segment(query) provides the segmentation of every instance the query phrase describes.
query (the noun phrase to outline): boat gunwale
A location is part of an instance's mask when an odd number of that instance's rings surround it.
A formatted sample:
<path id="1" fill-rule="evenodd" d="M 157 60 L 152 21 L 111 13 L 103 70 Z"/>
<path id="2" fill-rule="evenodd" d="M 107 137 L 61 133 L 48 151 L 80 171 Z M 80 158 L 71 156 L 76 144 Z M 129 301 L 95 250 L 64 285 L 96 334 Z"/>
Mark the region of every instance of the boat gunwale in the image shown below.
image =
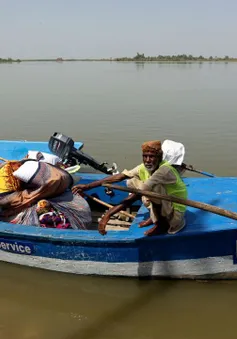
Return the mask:
<path id="1" fill-rule="evenodd" d="M 137 228 L 135 232 L 131 230 L 125 231 L 117 231 L 111 230 L 104 236 L 100 235 L 97 230 L 68 230 L 46 229 L 35 226 L 29 226 L 0 222 L 0 242 L 2 239 L 11 238 L 25 240 L 31 240 L 43 242 L 56 243 L 87 244 L 119 244 L 134 243 L 142 241 L 146 242 L 149 241 L 155 242 L 166 241 L 174 237 L 183 238 L 205 236 L 209 234 L 237 231 L 237 225 L 235 224 L 229 223 L 231 227 L 224 229 L 223 228 L 219 229 L 214 225 L 213 225 L 215 229 L 208 229 L 190 230 L 187 232 L 182 231 L 173 235 L 165 234 L 149 237 L 144 235 L 144 229 Z M 7 225 L 12 229 L 3 229 Z M 137 223 L 132 226 L 136 227 Z"/>

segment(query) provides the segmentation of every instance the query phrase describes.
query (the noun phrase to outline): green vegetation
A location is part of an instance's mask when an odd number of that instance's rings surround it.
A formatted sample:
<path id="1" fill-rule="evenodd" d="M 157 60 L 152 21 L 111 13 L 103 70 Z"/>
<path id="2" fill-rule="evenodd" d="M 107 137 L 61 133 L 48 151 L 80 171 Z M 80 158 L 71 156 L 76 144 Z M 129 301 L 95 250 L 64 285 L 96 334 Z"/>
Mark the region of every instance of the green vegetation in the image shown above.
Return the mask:
<path id="1" fill-rule="evenodd" d="M 10 58 L 6 59 L 0 58 L 0 63 L 10 63 L 17 62 L 21 62 L 21 60 L 19 59 L 15 60 Z"/>
<path id="2" fill-rule="evenodd" d="M 154 61 L 159 62 L 182 62 L 209 61 L 237 61 L 237 58 L 232 58 L 228 56 L 223 57 L 223 58 L 215 56 L 215 57 L 211 56 L 207 58 L 202 56 L 202 55 L 195 57 L 197 56 L 183 54 L 181 55 L 168 55 L 148 56 L 147 57 L 143 54 L 137 53 L 136 57 L 130 58 L 126 57 L 113 59 L 115 61 L 127 61 L 146 62 L 146 61 L 150 62 Z"/>
<path id="3" fill-rule="evenodd" d="M 10 58 L 6 59 L 0 58 L 0 63 L 26 62 L 60 62 L 58 63 L 64 62 L 71 61 L 69 62 L 76 61 L 94 61 L 127 62 L 162 62 L 181 63 L 200 62 L 198 63 L 207 62 L 236 62 L 237 58 L 227 56 L 223 57 L 219 57 L 215 56 L 205 57 L 201 55 L 199 56 L 194 56 L 190 54 L 188 55 L 184 54 L 178 55 L 167 55 L 149 56 L 145 56 L 144 53 L 137 53 L 136 56 L 132 57 L 109 58 L 97 59 L 70 59 L 59 57 L 55 59 L 24 59 L 20 60 L 20 59 L 15 60 Z"/>

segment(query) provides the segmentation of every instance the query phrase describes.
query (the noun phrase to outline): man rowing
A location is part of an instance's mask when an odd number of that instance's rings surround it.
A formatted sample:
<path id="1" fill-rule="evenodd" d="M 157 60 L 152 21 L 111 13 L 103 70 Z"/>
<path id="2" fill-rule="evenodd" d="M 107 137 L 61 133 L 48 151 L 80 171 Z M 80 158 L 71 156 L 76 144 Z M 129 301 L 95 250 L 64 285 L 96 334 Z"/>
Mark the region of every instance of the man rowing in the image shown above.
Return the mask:
<path id="1" fill-rule="evenodd" d="M 110 176 L 103 179 L 85 185 L 80 184 L 73 187 L 73 193 L 78 193 L 98 187 L 105 183 L 113 183 L 122 181 L 127 179 L 127 187 L 151 191 L 157 193 L 171 195 L 186 199 L 187 197 L 187 189 L 181 178 L 182 164 L 184 153 L 184 148 L 182 144 L 175 143 L 170 146 L 170 141 L 165 141 L 162 146 L 159 140 L 145 142 L 142 145 L 142 153 L 143 163 L 130 170 L 125 170 L 119 174 Z M 143 227 L 153 224 L 155 225 L 143 234 L 149 236 L 159 234 L 165 225 L 166 231 L 170 234 L 174 234 L 181 230 L 185 225 L 185 214 L 186 206 L 171 202 L 162 200 L 154 202 L 143 196 L 142 201 L 150 212 L 150 218 L 138 226 Z M 126 208 L 141 197 L 135 194 L 131 194 L 119 204 L 113 207 L 104 215 L 99 224 L 99 232 L 104 235 L 106 232 L 105 227 L 111 216 Z M 175 145 L 182 145 L 181 152 L 176 152 Z M 171 146 L 174 148 L 171 152 Z M 179 153 L 177 157 L 176 153 Z"/>

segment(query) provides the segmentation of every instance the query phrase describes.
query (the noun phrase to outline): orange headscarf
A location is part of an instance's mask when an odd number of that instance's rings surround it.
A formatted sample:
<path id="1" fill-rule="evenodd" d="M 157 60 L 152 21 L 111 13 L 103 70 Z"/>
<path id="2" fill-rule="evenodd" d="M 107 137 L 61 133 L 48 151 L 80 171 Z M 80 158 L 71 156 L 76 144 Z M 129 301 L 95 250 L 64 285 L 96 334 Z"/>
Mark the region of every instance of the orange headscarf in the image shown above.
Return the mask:
<path id="1" fill-rule="evenodd" d="M 142 146 L 142 152 L 148 152 L 146 151 L 152 152 L 158 155 L 160 155 L 162 151 L 161 148 L 161 141 L 157 140 L 153 141 L 148 141 L 143 143 Z"/>

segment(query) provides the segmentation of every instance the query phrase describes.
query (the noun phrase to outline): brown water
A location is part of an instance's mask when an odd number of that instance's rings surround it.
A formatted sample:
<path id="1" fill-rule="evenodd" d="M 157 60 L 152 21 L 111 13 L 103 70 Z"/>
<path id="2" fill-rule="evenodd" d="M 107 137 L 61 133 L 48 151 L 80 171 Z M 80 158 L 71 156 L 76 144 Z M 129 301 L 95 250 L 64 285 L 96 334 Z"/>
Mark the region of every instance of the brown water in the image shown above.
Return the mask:
<path id="1" fill-rule="evenodd" d="M 236 142 L 237 108 L 237 64 L 172 64 L 82 63 L 33 63 L 14 65 L 0 65 L 0 94 L 1 138 L 18 139 L 47 140 L 54 131 L 60 131 L 85 142 L 85 151 L 101 160 L 116 161 L 121 169 L 133 166 L 140 162 L 140 145 L 144 140 L 168 138 L 185 143 L 186 149 L 186 161 L 201 169 L 225 176 L 236 176 L 237 170 Z M 236 338 L 235 317 L 237 313 L 234 306 L 237 301 L 237 283 L 232 282 L 142 281 L 131 279 L 88 277 L 76 276 L 20 267 L 0 262 L 1 277 L 0 284 L 0 339 L 48 339 L 135 338 L 139 339 L 152 338 L 184 339 L 209 338 Z"/>
<path id="2" fill-rule="evenodd" d="M 0 338 L 13 339 L 17 338 L 24 339 L 34 338 L 50 339 L 55 338 L 60 339 L 129 338 L 146 339 L 155 338 L 186 339 L 213 338 L 217 339 L 228 338 L 236 338 L 236 317 L 237 287 L 235 282 L 215 282 L 161 281 L 142 281 L 130 279 L 116 279 L 76 276 L 19 267 L 1 263 L 0 314 Z"/>
<path id="3" fill-rule="evenodd" d="M 212 171 L 219 175 L 236 175 L 237 161 L 236 153 L 237 97 L 237 63 L 169 64 L 150 63 L 146 64 L 98 62 L 45 63 L 41 62 L 8 65 L 0 64 L 0 94 L 1 138 L 47 140 L 54 131 L 60 131 L 86 143 L 84 150 L 102 160 L 116 161 L 121 168 L 135 166 L 140 159 L 140 144 L 146 139 L 171 139 L 182 142 L 186 145 L 187 162 L 207 171 Z"/>

